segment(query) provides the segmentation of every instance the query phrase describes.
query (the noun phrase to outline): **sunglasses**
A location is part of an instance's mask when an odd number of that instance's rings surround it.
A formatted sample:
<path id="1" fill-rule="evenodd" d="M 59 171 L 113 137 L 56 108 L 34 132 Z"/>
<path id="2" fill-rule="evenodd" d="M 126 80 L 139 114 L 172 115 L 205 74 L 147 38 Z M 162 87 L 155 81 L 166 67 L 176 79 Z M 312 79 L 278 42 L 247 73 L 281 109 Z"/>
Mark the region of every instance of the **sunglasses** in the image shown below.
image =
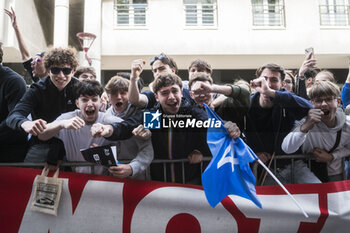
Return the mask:
<path id="1" fill-rule="evenodd" d="M 172 67 L 170 68 L 175 68 L 175 66 L 171 59 L 166 55 L 166 54 L 162 53 L 158 56 L 153 57 L 150 61 L 150 63 L 151 67 L 156 60 L 161 60 L 163 62 L 164 60 L 164 63 L 169 65 L 170 66 Z"/>
<path id="2" fill-rule="evenodd" d="M 72 70 L 72 68 L 68 67 L 61 68 L 57 67 L 50 67 L 50 69 L 51 73 L 56 75 L 60 73 L 62 70 L 62 72 L 64 75 L 68 75 L 71 74 Z"/>

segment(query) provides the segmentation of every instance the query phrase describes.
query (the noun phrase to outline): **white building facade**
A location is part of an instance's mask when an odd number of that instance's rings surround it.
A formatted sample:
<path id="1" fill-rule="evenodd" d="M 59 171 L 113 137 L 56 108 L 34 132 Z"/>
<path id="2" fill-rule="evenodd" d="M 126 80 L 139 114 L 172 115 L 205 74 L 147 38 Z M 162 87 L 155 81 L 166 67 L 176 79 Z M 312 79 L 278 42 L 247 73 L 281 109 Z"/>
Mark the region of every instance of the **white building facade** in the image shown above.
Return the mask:
<path id="1" fill-rule="evenodd" d="M 336 69 L 347 69 L 350 52 L 350 45 L 349 0 L 305 0 L 301 1 L 291 0 L 69 0 L 70 4 L 80 3 L 84 14 L 83 31 L 95 33 L 98 37 L 89 51 L 89 55 L 92 59 L 94 68 L 101 69 L 103 82 L 116 71 L 129 70 L 133 59 L 142 58 L 148 63 L 150 58 L 163 52 L 174 58 L 180 70 L 186 70 L 192 60 L 198 58 L 208 61 L 217 72 L 213 75 L 219 81 L 230 81 L 228 77 L 221 78 L 227 70 L 253 70 L 265 63 L 273 62 L 293 70 L 300 66 L 304 58 L 304 48 L 313 47 L 319 68 Z M 43 50 L 47 44 L 44 39 L 43 32 L 39 26 L 33 33 L 28 24 L 38 19 L 38 15 L 21 16 L 23 33 L 33 53 Z M 9 29 L 10 24 L 4 15 L 0 22 L 3 26 L 1 39 L 4 43 L 6 50 L 5 62 L 21 62 L 15 38 Z M 23 5 L 34 5 L 39 8 L 39 1 L 17 0 L 4 0 L 4 8 L 13 5 L 16 12 L 23 11 Z M 62 18 L 55 16 L 55 22 L 57 19 L 68 18 L 66 13 Z M 30 22 L 25 17 L 33 19 Z M 151 68 L 146 64 L 146 70 Z M 243 77 L 249 80 L 253 77 Z M 75 19 L 66 19 L 71 21 Z"/>

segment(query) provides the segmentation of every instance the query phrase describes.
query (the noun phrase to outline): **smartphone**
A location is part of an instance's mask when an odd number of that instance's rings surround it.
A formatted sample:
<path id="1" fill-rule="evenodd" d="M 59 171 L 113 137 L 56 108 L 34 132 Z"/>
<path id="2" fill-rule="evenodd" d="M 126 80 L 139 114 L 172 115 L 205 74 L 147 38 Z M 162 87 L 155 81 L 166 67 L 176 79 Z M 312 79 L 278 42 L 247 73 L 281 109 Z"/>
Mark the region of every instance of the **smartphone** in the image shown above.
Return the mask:
<path id="1" fill-rule="evenodd" d="M 308 47 L 310 48 L 306 48 L 305 51 L 305 56 L 308 58 L 312 58 L 314 53 L 314 51 L 313 47 Z"/>

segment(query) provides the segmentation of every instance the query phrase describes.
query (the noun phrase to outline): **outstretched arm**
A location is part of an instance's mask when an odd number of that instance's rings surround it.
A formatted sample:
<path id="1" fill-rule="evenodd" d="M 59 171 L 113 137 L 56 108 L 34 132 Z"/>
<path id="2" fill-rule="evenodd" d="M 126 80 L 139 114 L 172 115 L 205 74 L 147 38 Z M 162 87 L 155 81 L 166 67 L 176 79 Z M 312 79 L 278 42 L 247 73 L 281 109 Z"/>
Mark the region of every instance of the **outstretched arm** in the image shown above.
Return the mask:
<path id="1" fill-rule="evenodd" d="M 72 129 L 77 130 L 85 126 L 85 122 L 79 117 L 73 117 L 73 118 L 65 120 L 57 120 L 53 122 L 46 125 L 46 129 L 40 134 L 38 136 L 39 139 L 44 141 L 48 140 L 58 134 L 61 129 Z"/>
<path id="2" fill-rule="evenodd" d="M 21 33 L 19 29 L 17 24 L 16 15 L 12 7 L 11 6 L 11 11 L 4 9 L 6 14 L 10 17 L 16 36 L 21 54 L 23 62 L 24 61 L 28 61 L 26 60 L 30 59 L 30 54 L 28 49 L 25 43 Z"/>
<path id="3" fill-rule="evenodd" d="M 232 94 L 232 88 L 229 86 L 222 85 L 218 85 L 214 84 L 212 85 L 202 82 L 196 82 L 191 89 L 191 91 L 195 94 L 200 94 L 215 93 L 219 93 L 227 96 Z"/>

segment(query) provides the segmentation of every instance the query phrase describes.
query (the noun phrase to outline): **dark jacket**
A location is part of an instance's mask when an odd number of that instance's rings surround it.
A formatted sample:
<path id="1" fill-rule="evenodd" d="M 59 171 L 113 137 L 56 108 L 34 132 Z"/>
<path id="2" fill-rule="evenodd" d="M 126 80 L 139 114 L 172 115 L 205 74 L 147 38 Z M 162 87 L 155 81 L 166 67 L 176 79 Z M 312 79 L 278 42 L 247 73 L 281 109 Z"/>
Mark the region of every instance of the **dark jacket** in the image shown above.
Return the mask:
<path id="1" fill-rule="evenodd" d="M 225 121 L 231 121 L 237 124 L 241 130 L 243 127 L 242 122 L 244 117 L 248 112 L 250 108 L 250 103 L 251 101 L 250 96 L 250 92 L 247 90 L 236 85 L 229 85 L 232 89 L 232 94 L 226 98 L 220 106 L 215 109 L 215 112 Z"/>
<path id="2" fill-rule="evenodd" d="M 22 97 L 26 91 L 26 85 L 22 77 L 11 69 L 7 67 L 0 65 L 0 156 L 0 161 L 5 162 L 18 162 L 23 161 L 26 152 L 27 142 L 27 135 L 24 131 L 19 133 L 14 130 L 10 129 L 6 124 L 6 119 L 11 111 Z"/>
<path id="3" fill-rule="evenodd" d="M 296 95 L 306 99 L 309 100 L 309 98 L 307 94 L 307 90 L 305 80 L 306 82 L 306 80 L 305 76 L 302 80 L 299 76 L 297 76 L 296 81 L 296 86 L 295 90 L 296 89 L 295 93 Z"/>
<path id="4" fill-rule="evenodd" d="M 263 113 L 270 110 L 266 109 L 262 109 L 259 104 L 260 93 L 258 92 L 252 95 L 251 107 L 246 119 L 245 132 L 248 145 L 252 148 L 255 153 L 262 152 L 267 152 L 271 154 L 275 152 L 276 155 L 284 154 L 281 148 L 282 141 L 287 134 L 292 130 L 295 120 L 299 120 L 306 116 L 309 110 L 312 106 L 309 101 L 283 89 L 280 91 L 276 91 L 276 97 L 272 99 L 274 105 L 271 110 L 271 120 L 262 117 Z M 266 131 L 263 133 L 260 129 L 265 127 Z"/>
<path id="5" fill-rule="evenodd" d="M 72 79 L 62 91 L 59 91 L 56 86 L 52 82 L 49 76 L 45 78 L 36 83 L 32 84 L 28 90 L 23 97 L 10 114 L 10 115 L 6 121 L 7 125 L 13 129 L 21 130 L 21 124 L 28 120 L 28 115 L 31 114 L 33 120 L 42 119 L 49 123 L 55 120 L 60 114 L 67 112 L 72 111 L 77 108 L 75 104 L 75 98 L 74 85 L 80 81 L 73 77 Z"/>
<path id="6" fill-rule="evenodd" d="M 49 123 L 55 120 L 60 114 L 71 111 L 77 108 L 75 104 L 75 96 L 74 85 L 79 82 L 76 78 L 72 77 L 71 81 L 67 85 L 62 91 L 59 91 L 56 86 L 52 82 L 49 76 L 36 83 L 33 83 L 20 101 L 11 112 L 5 123 L 11 128 L 22 131 L 21 124 L 28 120 L 28 115 L 31 114 L 32 120 L 42 119 Z M 57 140 L 53 138 L 45 142 L 40 141 L 38 138 L 33 136 L 30 141 L 31 145 L 41 143 L 49 144 Z M 54 157 L 52 160 L 47 162 L 54 163 Z M 61 159 L 62 155 L 58 158 Z"/>
<path id="7" fill-rule="evenodd" d="M 154 159 L 161 159 L 169 160 L 174 159 L 185 159 L 194 150 L 198 150 L 205 156 L 210 157 L 211 154 L 206 141 L 206 129 L 172 127 L 168 128 L 161 127 L 161 129 L 156 129 L 152 130 L 152 141 L 154 152 Z M 125 139 L 125 137 L 130 136 L 130 131 L 139 125 L 143 123 L 143 113 L 141 113 L 128 119 L 123 122 L 117 123 L 113 125 L 114 129 L 114 134 L 107 140 L 118 140 Z M 206 112 L 196 107 L 191 106 L 183 97 L 180 108 L 177 114 L 191 116 L 190 119 L 194 118 L 202 121 L 207 119 L 207 115 Z M 189 165 L 191 164 L 185 164 L 185 182 L 188 183 L 200 184 L 200 177 L 201 173 L 199 164 Z M 172 171 L 175 172 L 174 176 L 176 182 L 182 182 L 181 164 L 175 164 L 173 171 L 169 165 L 166 170 L 167 172 L 167 181 L 172 181 L 171 176 Z M 152 180 L 157 180 L 164 181 L 163 168 L 161 164 L 151 164 L 151 170 Z M 163 110 L 158 102 L 150 111 L 155 111 L 159 110 L 163 114 Z M 160 119 L 164 119 L 162 115 Z"/>

